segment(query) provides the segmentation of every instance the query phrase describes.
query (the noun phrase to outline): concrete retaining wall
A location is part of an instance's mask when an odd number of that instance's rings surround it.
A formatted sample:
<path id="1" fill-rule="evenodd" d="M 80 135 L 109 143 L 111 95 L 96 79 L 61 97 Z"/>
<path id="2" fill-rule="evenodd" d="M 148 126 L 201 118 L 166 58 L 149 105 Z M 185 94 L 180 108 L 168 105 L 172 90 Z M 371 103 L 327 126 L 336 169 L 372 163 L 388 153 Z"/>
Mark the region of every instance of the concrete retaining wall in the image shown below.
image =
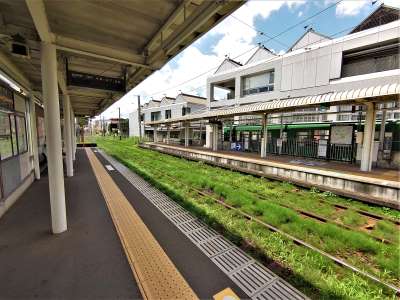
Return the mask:
<path id="1" fill-rule="evenodd" d="M 339 195 L 356 199 L 367 202 L 386 206 L 398 209 L 400 208 L 400 182 L 388 181 L 380 179 L 330 171 L 290 165 L 285 164 L 253 159 L 245 157 L 230 156 L 225 154 L 216 153 L 191 149 L 185 149 L 149 143 L 141 145 L 141 147 L 156 150 L 160 152 L 192 160 L 203 161 L 210 164 L 251 174 L 289 182 L 309 188 L 314 187 L 324 191 L 329 191 Z"/>

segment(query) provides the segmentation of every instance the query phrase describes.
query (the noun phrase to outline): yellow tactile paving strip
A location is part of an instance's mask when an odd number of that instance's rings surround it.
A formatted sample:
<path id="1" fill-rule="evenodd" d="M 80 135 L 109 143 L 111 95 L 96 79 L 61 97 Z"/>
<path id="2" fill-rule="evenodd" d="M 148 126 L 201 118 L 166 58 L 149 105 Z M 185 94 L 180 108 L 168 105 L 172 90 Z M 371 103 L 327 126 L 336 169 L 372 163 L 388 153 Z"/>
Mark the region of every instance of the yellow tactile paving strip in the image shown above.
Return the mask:
<path id="1" fill-rule="evenodd" d="M 130 265 L 144 299 L 199 299 L 168 257 L 134 209 L 95 155 L 89 148 L 86 148 L 86 152 L 111 215 Z"/>

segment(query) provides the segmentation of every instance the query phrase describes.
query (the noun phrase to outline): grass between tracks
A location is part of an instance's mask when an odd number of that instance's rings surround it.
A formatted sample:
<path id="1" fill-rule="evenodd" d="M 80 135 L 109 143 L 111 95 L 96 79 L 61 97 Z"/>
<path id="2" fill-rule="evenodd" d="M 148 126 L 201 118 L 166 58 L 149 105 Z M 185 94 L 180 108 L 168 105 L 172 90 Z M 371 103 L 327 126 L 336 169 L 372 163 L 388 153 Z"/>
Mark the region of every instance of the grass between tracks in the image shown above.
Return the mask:
<path id="1" fill-rule="evenodd" d="M 379 220 L 374 224 L 372 232 L 377 236 L 392 240 L 394 245 L 385 244 L 374 239 L 361 229 L 368 223 L 368 219 L 353 210 L 339 210 L 333 204 L 345 205 L 395 219 L 400 219 L 400 212 L 391 209 L 368 205 L 360 202 L 313 190 L 302 189 L 289 183 L 269 180 L 239 173 L 207 165 L 203 163 L 189 161 L 138 147 L 134 139 L 119 140 L 114 138 L 99 138 L 96 139 L 98 146 L 153 184 L 218 230 L 223 232 L 227 237 L 259 259 L 307 295 L 315 299 L 372 299 L 395 298 L 394 294 L 380 285 L 364 278 L 335 264 L 330 260 L 315 252 L 296 245 L 278 233 L 271 232 L 264 227 L 214 202 L 209 198 L 215 197 L 255 217 L 315 246 L 320 249 L 345 260 L 349 263 L 394 285 L 399 285 L 399 253 L 398 226 L 386 220 Z M 324 223 L 302 216 L 293 207 L 325 217 L 355 228 L 352 231 L 330 223 Z M 211 197 L 204 197 L 188 188 L 193 187 L 206 193 Z"/>

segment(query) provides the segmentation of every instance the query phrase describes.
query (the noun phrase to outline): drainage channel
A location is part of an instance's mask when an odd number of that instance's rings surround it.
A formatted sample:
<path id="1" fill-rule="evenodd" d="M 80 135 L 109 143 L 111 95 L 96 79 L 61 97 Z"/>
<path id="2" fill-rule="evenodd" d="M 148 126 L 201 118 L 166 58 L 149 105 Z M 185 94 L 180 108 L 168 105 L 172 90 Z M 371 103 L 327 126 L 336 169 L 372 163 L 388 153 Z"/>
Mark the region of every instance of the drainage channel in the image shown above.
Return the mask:
<path id="1" fill-rule="evenodd" d="M 307 299 L 307 297 L 278 276 L 248 255 L 232 243 L 183 208 L 178 204 L 142 178 L 114 159 L 99 149 L 98 152 L 137 189 L 187 237 L 221 270 L 235 283 L 252 299 L 262 300 L 265 299 Z"/>

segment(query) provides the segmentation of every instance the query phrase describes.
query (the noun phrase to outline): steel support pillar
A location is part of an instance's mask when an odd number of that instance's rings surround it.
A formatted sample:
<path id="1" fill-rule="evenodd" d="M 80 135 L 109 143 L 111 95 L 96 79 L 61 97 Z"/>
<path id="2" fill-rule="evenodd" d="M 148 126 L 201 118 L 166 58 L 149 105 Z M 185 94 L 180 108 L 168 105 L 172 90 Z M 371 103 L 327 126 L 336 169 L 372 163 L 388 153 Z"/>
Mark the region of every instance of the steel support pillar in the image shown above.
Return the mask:
<path id="1" fill-rule="evenodd" d="M 384 106 L 382 110 L 381 123 L 379 137 L 379 147 L 378 158 L 379 160 L 383 160 L 384 156 L 384 147 L 385 133 L 386 125 L 387 113 L 386 104 L 384 104 Z"/>
<path id="2" fill-rule="evenodd" d="M 168 125 L 167 128 L 166 143 L 169 144 L 170 142 L 170 128 Z"/>
<path id="3" fill-rule="evenodd" d="M 63 105 L 64 127 L 64 137 L 65 157 L 66 173 L 68 177 L 72 177 L 73 175 L 73 154 L 72 137 L 71 130 L 72 132 L 71 119 L 71 106 L 70 99 L 69 95 L 63 95 Z"/>
<path id="4" fill-rule="evenodd" d="M 30 142 L 31 148 L 31 153 L 33 157 L 33 166 L 35 177 L 35 179 L 39 180 L 40 178 L 40 170 L 39 161 L 38 150 L 37 129 L 36 119 L 35 104 L 34 97 L 32 93 L 30 94 L 29 105 L 29 112 L 30 134 L 31 144 Z"/>
<path id="5" fill-rule="evenodd" d="M 372 166 L 373 146 L 374 142 L 375 124 L 376 115 L 375 104 L 371 102 L 366 104 L 367 111 L 366 109 L 366 115 L 364 128 L 363 139 L 363 143 L 361 161 L 361 171 L 371 171 Z"/>
<path id="6" fill-rule="evenodd" d="M 158 142 L 157 129 L 158 129 L 155 125 L 153 133 L 153 140 L 156 144 Z"/>
<path id="7" fill-rule="evenodd" d="M 267 156 L 267 150 L 268 138 L 267 123 L 267 119 L 268 115 L 266 114 L 265 113 L 262 120 L 263 138 L 262 136 L 261 147 L 261 157 L 264 158 Z"/>
<path id="8" fill-rule="evenodd" d="M 189 146 L 189 123 L 185 123 L 184 132 L 184 146 L 187 147 Z"/>
<path id="9" fill-rule="evenodd" d="M 212 136 L 212 150 L 214 151 L 218 151 L 218 124 L 213 124 L 212 127 L 213 127 Z"/>
<path id="10" fill-rule="evenodd" d="M 61 131 L 59 97 L 57 77 L 57 67 L 56 48 L 52 43 L 41 42 L 41 63 L 42 89 L 44 104 L 46 137 L 47 145 L 48 167 L 48 172 L 50 199 L 52 230 L 54 234 L 61 233 L 67 230 L 67 225 L 66 212 L 63 167 Z"/>
<path id="11" fill-rule="evenodd" d="M 70 112 L 71 124 L 71 133 L 72 151 L 72 158 L 74 162 L 76 158 L 76 133 L 75 116 L 72 107 L 71 108 Z"/>

